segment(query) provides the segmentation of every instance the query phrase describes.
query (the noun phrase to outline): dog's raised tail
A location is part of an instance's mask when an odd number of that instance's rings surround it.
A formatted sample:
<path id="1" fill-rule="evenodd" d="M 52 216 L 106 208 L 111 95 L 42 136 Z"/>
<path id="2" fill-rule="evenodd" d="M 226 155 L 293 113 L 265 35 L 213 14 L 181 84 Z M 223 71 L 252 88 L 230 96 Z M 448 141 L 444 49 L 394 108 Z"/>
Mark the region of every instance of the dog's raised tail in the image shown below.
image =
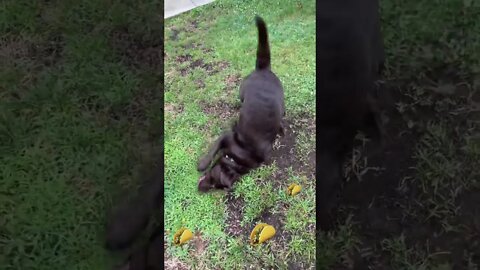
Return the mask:
<path id="1" fill-rule="evenodd" d="M 261 69 L 270 68 L 270 50 L 268 40 L 268 36 L 266 24 L 262 18 L 258 16 L 255 16 L 255 19 L 258 30 L 258 45 L 257 52 L 256 69 Z"/>

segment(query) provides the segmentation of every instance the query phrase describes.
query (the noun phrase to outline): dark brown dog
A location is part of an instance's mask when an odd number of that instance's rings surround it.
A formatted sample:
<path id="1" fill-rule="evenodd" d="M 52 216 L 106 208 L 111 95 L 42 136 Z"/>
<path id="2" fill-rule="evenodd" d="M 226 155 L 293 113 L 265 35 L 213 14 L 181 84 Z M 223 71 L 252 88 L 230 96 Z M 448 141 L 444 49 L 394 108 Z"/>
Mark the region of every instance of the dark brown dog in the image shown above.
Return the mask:
<path id="1" fill-rule="evenodd" d="M 164 259 L 163 254 L 161 254 L 164 242 L 162 230 L 161 228 L 158 228 L 152 235 L 149 239 L 146 244 L 138 248 L 130 255 L 125 264 L 115 270 L 157 270 L 164 269 Z"/>
<path id="2" fill-rule="evenodd" d="M 373 98 L 374 83 L 383 66 L 384 59 L 383 44 L 380 31 L 379 10 L 378 0 L 367 0 L 363 1 L 351 0 L 323 0 L 318 2 L 317 13 L 317 63 L 318 67 L 317 82 L 317 174 L 318 181 L 317 190 L 319 197 L 317 201 L 317 212 L 319 216 L 320 228 L 324 230 L 332 229 L 333 224 L 332 213 L 343 178 L 343 165 L 346 154 L 352 149 L 355 135 L 360 130 L 377 139 L 383 136 L 378 122 L 377 111 Z"/>
<path id="3" fill-rule="evenodd" d="M 235 182 L 243 175 L 247 173 L 252 169 L 259 167 L 266 159 L 271 151 L 273 143 L 277 135 L 283 133 L 282 119 L 285 113 L 284 106 L 284 95 L 282 86 L 280 81 L 270 68 L 270 53 L 266 23 L 257 15 L 256 20 L 259 41 L 257 52 L 256 69 L 250 75 L 245 78 L 240 87 L 240 99 L 242 103 L 239 120 L 230 131 L 223 134 L 214 144 L 208 154 L 199 161 L 198 170 L 205 172 L 200 178 L 198 184 L 198 190 L 204 192 L 214 189 L 223 189 L 230 190 Z M 213 165 L 208 171 L 207 169 L 213 160 Z M 218 153 L 219 158 L 214 159 Z"/>
<path id="4" fill-rule="evenodd" d="M 161 162 L 155 166 L 156 169 L 148 177 L 146 181 L 139 190 L 137 196 L 131 200 L 125 201 L 116 207 L 109 218 L 106 228 L 106 248 L 110 250 L 117 250 L 124 249 L 130 246 L 146 227 L 154 210 L 164 206 L 162 205 L 163 189 L 163 152 Z"/>
<path id="5" fill-rule="evenodd" d="M 155 166 L 155 170 L 148 177 L 146 182 L 141 186 L 136 197 L 132 200 L 122 202 L 113 212 L 109 219 L 106 231 L 106 248 L 110 250 L 121 250 L 130 247 L 145 229 L 155 209 L 162 207 L 163 187 L 163 152 L 160 162 Z M 128 258 L 126 264 L 116 270 L 146 270 L 163 269 L 163 256 L 161 252 L 163 248 L 163 238 L 162 229 L 160 226 L 153 234 L 147 242 L 135 250 Z"/>

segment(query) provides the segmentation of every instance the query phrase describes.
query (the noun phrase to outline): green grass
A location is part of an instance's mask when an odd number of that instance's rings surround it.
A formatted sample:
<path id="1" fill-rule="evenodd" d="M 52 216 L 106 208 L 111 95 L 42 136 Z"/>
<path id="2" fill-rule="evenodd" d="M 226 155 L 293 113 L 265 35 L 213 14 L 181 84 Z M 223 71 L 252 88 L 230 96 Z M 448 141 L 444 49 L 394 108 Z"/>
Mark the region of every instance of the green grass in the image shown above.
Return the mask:
<path id="1" fill-rule="evenodd" d="M 142 40 L 146 45 L 160 42 L 162 32 L 157 19 L 158 4 L 154 1 L 139 3 L 131 1 L 118 1 L 111 6 L 103 1 L 35 1 L 3 1 L 0 8 L 0 134 L 0 269 L 109 269 L 112 257 L 104 250 L 104 226 L 106 213 L 122 189 L 136 185 L 138 169 L 157 157 L 152 153 L 162 145 L 162 139 L 158 133 L 161 119 L 159 83 L 162 75 L 150 66 L 135 67 L 126 63 L 127 55 L 116 47 L 115 32 L 128 30 L 127 37 Z"/>
<path id="2" fill-rule="evenodd" d="M 123 191 L 134 189 L 140 180 L 139 171 L 155 160 L 163 141 L 159 130 L 162 112 L 159 94 L 161 89 L 160 56 L 155 67 L 142 57 L 148 47 L 159 49 L 163 35 L 160 22 L 161 7 L 159 1 L 43 1 L 5 0 L 0 6 L 0 269 L 109 269 L 114 259 L 103 248 L 103 229 L 107 212 Z M 197 159 L 236 116 L 234 107 L 238 104 L 238 88 L 231 85 L 231 78 L 242 78 L 254 68 L 257 33 L 253 21 L 254 15 L 260 14 L 268 23 L 272 53 L 272 67 L 284 84 L 288 119 L 297 119 L 306 113 L 311 120 L 315 115 L 315 18 L 313 1 L 247 1 L 219 0 L 169 20 L 166 27 L 165 104 L 165 149 L 166 153 L 165 192 L 165 222 L 168 263 L 174 268 L 180 264 L 192 265 L 192 269 L 241 269 L 246 265 L 256 269 L 264 268 L 285 269 L 290 263 L 301 262 L 300 270 L 312 265 L 315 249 L 313 237 L 315 187 L 313 181 L 300 172 L 292 169 L 280 175 L 276 165 L 265 167 L 242 178 L 234 194 L 244 201 L 242 224 L 250 230 L 266 210 L 280 219 L 288 238 L 278 235 L 266 244 L 253 249 L 246 241 L 247 236 L 231 237 L 224 232 L 228 210 L 223 192 L 199 196 L 196 190 L 198 174 L 195 170 Z M 382 25 L 387 55 L 386 81 L 399 84 L 412 101 L 404 107 L 419 116 L 426 107 L 436 113 L 430 119 L 412 122 L 413 127 L 420 127 L 418 141 L 414 151 L 415 173 L 407 184 L 420 188 L 415 207 L 404 214 L 420 221 L 440 225 L 444 233 L 463 233 L 466 225 L 456 218 L 464 211 L 460 205 L 464 194 L 478 190 L 480 149 L 478 141 L 478 116 L 474 112 L 466 117 L 463 112 L 473 109 L 473 97 L 434 97 L 425 81 L 432 78 L 440 87 L 452 82 L 465 84 L 471 94 L 478 90 L 480 27 L 478 1 L 447 0 L 438 2 L 409 0 L 404 2 L 382 1 Z M 390 269 L 448 269 L 449 262 L 436 260 L 443 255 L 409 241 L 410 234 L 392 236 L 374 244 Z M 321 235 L 317 260 L 322 270 L 348 262 L 352 253 L 364 244 L 358 225 L 349 219 L 333 234 Z M 183 225 L 202 235 L 182 248 L 171 247 L 172 232 Z M 294 156 L 305 157 L 315 142 L 312 133 L 302 129 L 297 137 Z M 286 185 L 292 182 L 300 182 L 304 190 L 296 197 L 290 198 L 270 180 L 276 176 Z M 189 69 L 190 62 L 179 63 L 176 58 L 186 54 L 212 66 L 213 74 L 203 68 Z M 471 270 L 475 268 L 473 253 L 465 251 L 464 256 Z M 228 108 L 214 108 L 221 103 L 230 104 Z M 198 246 L 198 238 L 205 246 L 203 252 Z M 188 69 L 185 76 L 181 76 L 181 69 Z M 444 72 L 449 66 L 455 72 Z"/>
<path id="3" fill-rule="evenodd" d="M 263 167 L 251 173 L 247 176 L 243 177 L 241 182 L 237 185 L 234 193 L 236 197 L 240 197 L 244 200 L 245 204 L 243 219 L 240 224 L 244 226 L 250 223 L 266 209 L 271 209 L 277 202 L 277 194 L 270 182 L 257 183 L 259 179 L 264 179 L 273 173 L 274 168 L 275 169 L 274 165 L 269 167 Z"/>
<path id="4" fill-rule="evenodd" d="M 229 128 L 232 121 L 237 117 L 238 97 L 238 81 L 254 70 L 258 34 L 254 22 L 255 13 L 262 16 L 267 23 L 271 47 L 272 68 L 282 81 L 285 91 L 287 118 L 294 119 L 306 114 L 311 120 L 315 117 L 315 24 L 314 1 L 292 1 L 279 6 L 273 1 L 225 1 L 215 2 L 180 15 L 166 21 L 165 42 L 166 57 L 165 62 L 165 157 L 165 228 L 168 232 L 167 263 L 173 267 L 178 264 L 189 265 L 194 269 L 241 269 L 247 266 L 259 269 L 263 266 L 284 269 L 302 257 L 305 267 L 313 267 L 315 247 L 313 230 L 305 230 L 306 226 L 315 224 L 315 196 L 313 179 L 302 178 L 302 171 L 292 172 L 291 176 L 280 174 L 282 178 L 274 179 L 283 183 L 280 187 L 271 180 L 280 171 L 276 165 L 266 166 L 252 172 L 235 185 L 233 196 L 243 202 L 242 216 L 238 221 L 248 233 L 239 237 L 233 237 L 225 232 L 230 211 L 224 192 L 214 192 L 203 196 L 196 191 L 199 174 L 196 170 L 196 163 L 221 132 Z M 276 235 L 271 241 L 259 247 L 251 247 L 247 241 L 249 232 L 267 211 L 278 218 L 291 236 L 283 243 L 285 235 Z M 202 235 L 180 249 L 171 245 L 172 233 L 183 225 Z M 304 188 L 301 194 L 295 198 L 288 198 L 284 191 L 292 181 L 300 181 Z M 299 142 L 303 147 L 295 150 L 306 152 L 315 146 L 314 134 L 305 134 Z M 200 252 L 196 246 L 202 241 L 206 248 Z M 198 67 L 192 68 L 194 62 Z"/>

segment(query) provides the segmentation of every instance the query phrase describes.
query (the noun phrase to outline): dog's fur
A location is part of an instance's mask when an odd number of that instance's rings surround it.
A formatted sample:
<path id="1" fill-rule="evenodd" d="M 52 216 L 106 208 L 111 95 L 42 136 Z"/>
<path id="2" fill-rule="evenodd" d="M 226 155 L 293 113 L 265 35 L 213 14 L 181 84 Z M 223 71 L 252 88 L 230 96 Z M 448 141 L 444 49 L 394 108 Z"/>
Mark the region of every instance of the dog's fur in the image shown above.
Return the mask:
<path id="1" fill-rule="evenodd" d="M 214 189 L 220 189 L 231 190 L 234 183 L 243 175 L 256 168 L 267 159 L 277 134 L 283 134 L 283 123 L 282 119 L 285 113 L 284 106 L 284 95 L 282 85 L 280 81 L 270 68 L 270 51 L 266 23 L 257 15 L 256 22 L 258 30 L 258 43 L 256 69 L 244 79 L 240 87 L 240 99 L 242 103 L 239 120 L 233 127 L 231 131 L 224 133 L 214 144 L 209 152 L 199 161 L 198 170 L 205 173 L 200 177 L 198 184 L 198 190 L 204 192 Z M 213 160 L 213 165 L 208 171 L 207 169 Z M 219 158 L 214 159 L 218 153 Z"/>
<path id="2" fill-rule="evenodd" d="M 138 196 L 133 199 L 121 203 L 113 212 L 107 225 L 106 234 L 106 247 L 110 250 L 117 250 L 127 248 L 136 239 L 145 228 L 154 210 L 161 206 L 161 204 L 163 193 L 163 170 L 157 169 L 154 175 L 143 185 L 139 191 Z"/>
<path id="3" fill-rule="evenodd" d="M 360 130 L 374 138 L 381 139 L 383 133 L 378 122 L 378 114 L 373 97 L 374 83 L 377 77 L 383 68 L 384 58 L 383 44 L 380 29 L 378 0 L 367 0 L 363 1 L 353 0 L 322 0 L 317 8 L 317 63 L 318 67 L 317 80 L 317 176 L 318 180 L 317 191 L 319 198 L 317 202 L 317 210 L 321 229 L 326 230 L 333 228 L 332 211 L 335 205 L 339 189 L 343 179 L 343 165 L 346 154 L 352 149 L 355 135 Z"/>
<path id="4" fill-rule="evenodd" d="M 145 245 L 141 246 L 134 251 L 129 257 L 125 264 L 121 266 L 118 270 L 157 270 L 164 269 L 164 264 L 163 262 L 164 258 L 162 254 L 160 254 L 163 247 L 164 242 L 163 237 L 163 233 L 161 228 L 157 228 L 149 239 Z"/>
<path id="5" fill-rule="evenodd" d="M 151 175 L 147 176 L 147 180 L 140 188 L 137 195 L 131 200 L 123 202 L 115 208 L 108 221 L 106 232 L 106 248 L 113 251 L 127 249 L 136 240 L 145 229 L 155 209 L 163 206 L 162 200 L 163 194 L 163 152 L 160 163 L 155 166 L 155 169 Z M 135 250 L 129 257 L 125 265 L 120 268 L 122 270 L 132 270 L 163 269 L 163 258 L 160 253 L 163 247 L 163 236 L 161 226 L 153 234 L 147 242 Z"/>

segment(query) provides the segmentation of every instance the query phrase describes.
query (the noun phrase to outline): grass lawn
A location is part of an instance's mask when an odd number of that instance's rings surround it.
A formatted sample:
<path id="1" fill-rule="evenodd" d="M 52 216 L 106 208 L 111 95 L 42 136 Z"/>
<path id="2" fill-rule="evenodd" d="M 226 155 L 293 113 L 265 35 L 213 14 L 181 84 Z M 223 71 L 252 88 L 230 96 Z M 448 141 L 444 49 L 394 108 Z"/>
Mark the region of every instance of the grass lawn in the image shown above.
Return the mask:
<path id="1" fill-rule="evenodd" d="M 480 25 L 479 21 L 480 7 L 476 1 L 447 0 L 436 3 L 425 0 L 390 1 L 381 1 L 383 31 L 387 56 L 387 68 L 379 91 L 390 92 L 392 101 L 383 116 L 387 135 L 385 148 L 380 150 L 373 144 L 363 145 L 360 139 L 347 165 L 347 175 L 338 221 L 342 225 L 335 233 L 321 236 L 318 261 L 321 269 L 350 269 L 354 264 L 368 269 L 477 269 L 480 264 L 480 213 L 478 209 L 480 194 L 480 139 L 479 135 L 480 113 Z"/>
<path id="2" fill-rule="evenodd" d="M 226 1 L 218 1 L 167 20 L 165 26 L 165 202 L 164 210 L 166 251 L 164 264 L 167 269 L 285 269 L 313 269 L 315 249 L 314 231 L 315 227 L 315 184 L 314 179 L 315 165 L 315 1 L 290 1 L 278 6 L 278 1 Z M 235 191 L 231 194 L 216 192 L 205 195 L 197 193 L 197 181 L 200 175 L 195 169 L 199 158 L 222 131 L 228 129 L 233 120 L 237 118 L 240 103 L 238 89 L 240 81 L 254 69 L 258 36 L 254 21 L 256 13 L 264 18 L 269 31 L 273 68 L 285 87 L 287 119 L 290 125 L 285 136 L 276 143 L 271 162 L 246 176 L 235 185 Z M 254 248 L 249 245 L 248 236 L 257 222 L 265 222 L 274 226 L 277 231 L 276 236 L 264 245 Z M 194 232 L 195 238 L 182 248 L 171 245 L 173 233 L 181 226 L 185 226 Z M 290 199 L 285 193 L 286 188 L 295 181 L 303 186 L 302 193 Z"/>
<path id="3" fill-rule="evenodd" d="M 243 1 L 221 0 L 167 20 L 163 37 L 161 21 L 162 7 L 160 1 L 107 1 L 87 0 L 43 1 L 5 0 L 0 5 L 0 269 L 90 270 L 110 269 L 116 258 L 104 250 L 104 226 L 107 211 L 126 193 L 131 193 L 141 182 L 142 171 L 150 170 L 161 152 L 163 110 L 160 90 L 165 79 L 165 268 L 173 269 L 312 269 L 315 258 L 315 160 L 315 1 Z M 391 93 L 393 102 L 383 117 L 388 137 L 384 150 L 360 140 L 346 166 L 347 176 L 338 218 L 339 228 L 333 233 L 321 236 L 316 260 L 321 269 L 349 269 L 354 265 L 363 264 L 373 269 L 477 269 L 480 264 L 480 168 L 479 109 L 480 101 L 480 7 L 476 1 L 445 0 L 437 3 L 425 0 L 382 0 L 382 24 L 387 56 L 387 67 L 380 89 Z M 284 84 L 289 126 L 286 133 L 275 145 L 271 162 L 241 179 L 232 194 L 217 192 L 201 196 L 196 190 L 197 179 L 196 162 L 214 140 L 238 115 L 238 87 L 241 79 L 254 69 L 257 34 L 253 19 L 256 13 L 264 18 L 269 29 L 272 54 L 272 67 Z M 248 244 L 248 235 L 257 222 L 271 223 L 277 230 L 276 237 L 255 249 Z M 183 225 L 192 230 L 196 236 L 182 248 L 171 245 L 174 231 Z M 292 182 L 300 183 L 304 190 L 294 198 L 287 197 L 284 190 Z M 165 56 L 161 55 L 165 37 Z M 165 60 L 165 73 L 160 69 Z"/>
<path id="4" fill-rule="evenodd" d="M 104 227 L 106 214 L 121 193 L 139 183 L 138 172 L 158 158 L 162 141 L 161 132 L 162 104 L 160 99 L 162 76 L 162 6 L 158 1 L 100 1 L 94 0 L 68 1 L 41 1 L 5 0 L 0 5 L 0 269 L 43 269 L 47 270 L 84 269 L 110 269 L 111 257 L 104 249 Z"/>

